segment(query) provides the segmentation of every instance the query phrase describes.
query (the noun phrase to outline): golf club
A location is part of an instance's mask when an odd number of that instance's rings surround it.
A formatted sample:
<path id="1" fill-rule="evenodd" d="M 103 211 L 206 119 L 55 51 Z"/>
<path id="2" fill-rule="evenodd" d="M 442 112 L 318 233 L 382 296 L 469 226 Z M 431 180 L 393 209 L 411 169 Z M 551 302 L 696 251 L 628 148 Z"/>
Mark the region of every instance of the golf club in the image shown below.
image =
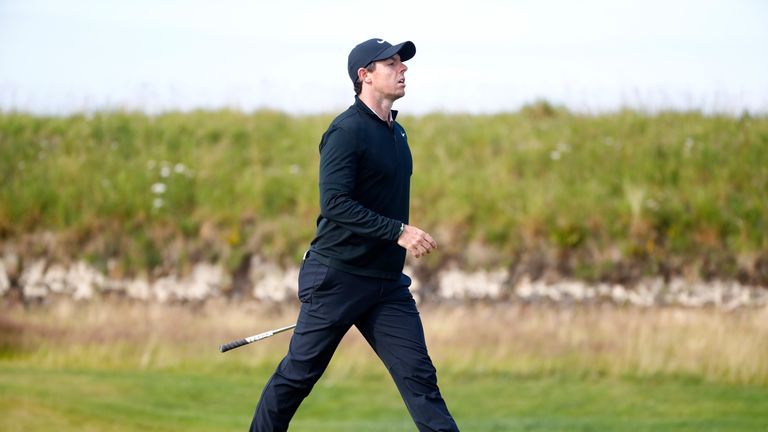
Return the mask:
<path id="1" fill-rule="evenodd" d="M 270 337 L 274 335 L 295 328 L 296 324 L 291 325 L 272 330 L 261 333 L 225 344 L 224 344 L 219 347 L 221 354 L 232 349 L 245 345 Z"/>

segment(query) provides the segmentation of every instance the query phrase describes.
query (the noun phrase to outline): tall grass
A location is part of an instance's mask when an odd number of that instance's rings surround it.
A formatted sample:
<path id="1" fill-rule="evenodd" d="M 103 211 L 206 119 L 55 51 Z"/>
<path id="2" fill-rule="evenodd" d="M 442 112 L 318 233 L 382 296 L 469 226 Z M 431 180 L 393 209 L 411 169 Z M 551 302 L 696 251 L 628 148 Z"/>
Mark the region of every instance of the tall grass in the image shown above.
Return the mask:
<path id="1" fill-rule="evenodd" d="M 595 116 L 576 115 L 541 102 L 515 113 L 481 116 L 435 114 L 400 118 L 407 130 L 415 162 L 412 196 L 412 222 L 436 234 L 443 252 L 425 265 L 435 267 L 450 259 L 471 266 L 508 265 L 526 255 L 557 263 L 561 271 L 590 279 L 623 277 L 628 265 L 640 273 L 692 272 L 707 277 L 736 277 L 758 283 L 768 282 L 768 118 L 708 116 L 693 112 L 649 114 L 627 111 Z M 317 211 L 317 143 L 332 116 L 294 116 L 268 111 L 252 113 L 199 111 L 151 116 L 135 113 L 102 113 L 55 118 L 8 113 L 0 115 L 0 237 L 26 245 L 27 253 L 68 257 L 75 251 L 93 262 L 120 273 L 184 267 L 195 260 L 225 261 L 233 270 L 248 254 L 259 253 L 284 261 L 296 260 L 312 238 Z M 30 234 L 55 231 L 56 241 L 44 243 Z"/>
<path id="2" fill-rule="evenodd" d="M 560 374 L 623 377 L 651 377 L 659 375 L 679 375 L 714 382 L 768 386 L 768 309 L 744 310 L 734 313 L 713 310 L 653 309 L 610 307 L 561 308 L 513 306 L 501 304 L 463 307 L 429 306 L 421 309 L 431 355 L 443 372 L 462 375 L 510 374 L 528 376 Z M 218 352 L 217 347 L 225 342 L 293 322 L 297 313 L 293 306 L 274 307 L 254 304 L 218 304 L 211 302 L 196 309 L 183 306 L 117 303 L 83 304 L 62 301 L 46 308 L 6 309 L 0 321 L 0 362 L 27 367 L 109 369 L 114 370 L 243 371 L 255 368 L 272 369 L 284 354 L 289 335 L 283 335 L 224 354 Z M 349 375 L 368 374 L 380 364 L 362 337 L 352 329 L 342 344 L 329 371 L 329 380 L 342 379 Z"/>

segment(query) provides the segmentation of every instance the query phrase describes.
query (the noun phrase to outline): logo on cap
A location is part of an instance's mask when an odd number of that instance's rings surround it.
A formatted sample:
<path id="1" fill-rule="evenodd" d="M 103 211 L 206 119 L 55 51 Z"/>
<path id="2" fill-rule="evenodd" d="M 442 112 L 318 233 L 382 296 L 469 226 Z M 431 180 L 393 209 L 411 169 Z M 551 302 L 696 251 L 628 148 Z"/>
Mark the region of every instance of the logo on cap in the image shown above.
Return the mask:
<path id="1" fill-rule="evenodd" d="M 380 44 L 382 44 L 386 42 L 383 40 L 377 40 L 377 43 Z"/>

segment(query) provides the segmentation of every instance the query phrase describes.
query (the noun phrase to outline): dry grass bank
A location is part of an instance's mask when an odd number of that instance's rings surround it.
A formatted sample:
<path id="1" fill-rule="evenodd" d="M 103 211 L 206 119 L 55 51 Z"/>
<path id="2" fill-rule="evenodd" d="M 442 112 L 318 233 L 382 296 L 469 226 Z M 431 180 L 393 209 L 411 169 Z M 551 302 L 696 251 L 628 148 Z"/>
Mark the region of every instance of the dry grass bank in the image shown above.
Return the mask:
<path id="1" fill-rule="evenodd" d="M 477 304 L 468 306 L 430 305 L 421 309 L 432 357 L 442 370 L 470 373 L 502 373 L 525 374 L 576 373 L 617 376 L 622 375 L 645 377 L 661 374 L 681 374 L 712 381 L 768 385 L 768 308 L 739 310 L 730 312 L 703 309 L 647 308 L 605 306 L 565 308 L 511 304 Z M 203 305 L 170 305 L 117 303 L 83 304 L 61 301 L 48 306 L 28 309 L 5 305 L 0 316 L 0 361 L 49 367 L 88 367 L 123 369 L 197 369 L 273 367 L 285 351 L 289 336 L 281 335 L 226 354 L 218 353 L 217 348 L 220 343 L 294 322 L 296 307 L 252 303 L 240 304 L 209 302 Z M 343 343 L 328 373 L 330 380 L 354 373 L 379 373 L 374 356 L 356 331 L 351 331 Z"/>

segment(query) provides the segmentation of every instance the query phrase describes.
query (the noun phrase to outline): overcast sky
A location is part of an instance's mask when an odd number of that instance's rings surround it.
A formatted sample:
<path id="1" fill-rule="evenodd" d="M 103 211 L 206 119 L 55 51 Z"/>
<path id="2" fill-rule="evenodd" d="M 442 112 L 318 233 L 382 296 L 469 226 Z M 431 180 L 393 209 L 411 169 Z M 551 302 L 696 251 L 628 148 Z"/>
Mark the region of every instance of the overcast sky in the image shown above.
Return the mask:
<path id="1" fill-rule="evenodd" d="M 375 36 L 396 43 L 412 39 L 418 54 L 409 63 L 407 96 L 394 107 L 413 114 L 436 111 L 493 112 L 512 110 L 541 98 L 585 112 L 612 110 L 625 106 L 652 110 L 669 108 L 735 112 L 768 112 L 768 2 L 759 0 L 673 1 L 419 1 L 361 2 L 357 1 L 153 0 L 112 1 L 104 0 L 0 0 L 0 109 L 59 114 L 96 109 L 139 109 L 154 113 L 161 110 L 226 107 L 247 110 L 268 107 L 294 113 L 335 112 L 349 105 L 354 93 L 345 69 L 348 52 L 358 42 Z"/>

